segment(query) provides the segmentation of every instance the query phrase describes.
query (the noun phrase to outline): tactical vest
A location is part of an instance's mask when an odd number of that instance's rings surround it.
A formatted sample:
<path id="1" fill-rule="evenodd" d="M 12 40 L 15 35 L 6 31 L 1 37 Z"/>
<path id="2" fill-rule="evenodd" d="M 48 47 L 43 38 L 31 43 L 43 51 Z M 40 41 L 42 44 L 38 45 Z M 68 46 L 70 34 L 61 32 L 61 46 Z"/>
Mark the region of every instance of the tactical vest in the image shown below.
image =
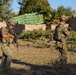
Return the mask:
<path id="1" fill-rule="evenodd" d="M 2 38 L 2 42 L 5 43 L 7 42 L 7 44 L 10 40 L 10 38 Z M 9 30 L 6 26 L 5 28 L 1 28 L 7 33 L 5 34 L 9 34 Z"/>
<path id="2" fill-rule="evenodd" d="M 56 25 L 55 31 L 53 36 L 54 40 L 57 40 L 55 41 L 59 40 L 60 41 L 62 37 L 63 39 L 65 37 L 65 33 L 63 32 L 65 27 L 64 28 L 64 24 L 63 26 L 59 25 L 57 27 Z"/>

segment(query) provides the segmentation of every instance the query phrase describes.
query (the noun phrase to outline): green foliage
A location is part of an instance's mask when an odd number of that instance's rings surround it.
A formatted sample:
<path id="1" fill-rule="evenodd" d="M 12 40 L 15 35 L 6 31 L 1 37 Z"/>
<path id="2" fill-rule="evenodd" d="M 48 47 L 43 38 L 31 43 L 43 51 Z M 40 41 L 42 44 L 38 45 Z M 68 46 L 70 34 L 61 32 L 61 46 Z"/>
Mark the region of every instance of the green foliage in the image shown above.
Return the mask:
<path id="1" fill-rule="evenodd" d="M 38 30 L 28 31 L 25 32 L 24 30 L 20 35 L 20 39 L 21 38 L 28 40 L 33 39 L 31 40 L 36 40 L 42 38 L 47 38 L 52 35 L 51 31 L 50 30 L 46 30 L 44 31 L 41 29 Z"/>
<path id="2" fill-rule="evenodd" d="M 65 7 L 61 5 L 61 6 L 58 7 L 57 10 L 53 9 L 51 13 L 51 18 L 52 22 L 54 19 L 58 19 L 63 15 L 70 16 L 75 13 L 76 13 L 74 9 L 73 11 L 71 7 L 69 7 L 65 8 Z"/>
<path id="3" fill-rule="evenodd" d="M 76 53 L 76 31 L 71 31 L 70 37 L 67 39 L 67 44 L 69 52 L 70 51 L 75 51 Z"/>
<path id="4" fill-rule="evenodd" d="M 4 21 L 3 20 L 5 21 L 10 20 L 8 19 L 12 16 L 10 14 L 12 10 L 11 6 L 12 0 L 0 0 L 0 21 Z"/>
<path id="5" fill-rule="evenodd" d="M 60 16 L 64 15 L 65 8 L 63 7 L 65 6 L 60 6 L 59 8 L 58 6 L 57 13 L 58 17 L 62 17 Z"/>
<path id="6" fill-rule="evenodd" d="M 11 12 L 10 15 L 10 17 L 15 17 L 19 15 L 14 12 Z"/>
<path id="7" fill-rule="evenodd" d="M 37 48 L 46 48 L 46 45 L 45 44 L 41 44 L 36 47 Z"/>
<path id="8" fill-rule="evenodd" d="M 72 42 L 69 42 L 67 46 L 69 51 L 73 51 L 76 52 L 76 40 L 74 43 L 74 41 L 70 41 Z"/>
<path id="9" fill-rule="evenodd" d="M 75 13 L 74 9 L 73 11 L 71 7 L 69 7 L 65 8 L 64 6 L 60 6 L 59 8 L 58 6 L 57 13 L 58 17 L 61 17 L 63 15 L 70 16 Z"/>
<path id="10" fill-rule="evenodd" d="M 75 10 L 71 10 L 73 9 L 71 7 L 67 7 L 64 11 L 64 13 L 66 16 L 70 16 L 75 13 Z"/>
<path id="11" fill-rule="evenodd" d="M 63 15 L 70 16 L 75 13 L 76 13 L 75 10 L 72 10 L 71 7 L 68 7 L 66 8 L 63 6 L 62 5 L 57 8 L 57 10 L 51 8 L 49 2 L 48 4 L 48 0 L 18 0 L 18 4 L 20 5 L 20 9 L 19 14 L 20 15 L 27 13 L 34 13 L 43 14 L 44 19 L 44 23 L 46 23 L 50 21 L 53 21 L 55 19 L 59 19 L 59 17 L 61 17 Z"/>
<path id="12" fill-rule="evenodd" d="M 71 31 L 71 38 L 76 39 L 76 31 Z"/>
<path id="13" fill-rule="evenodd" d="M 42 30 L 42 29 L 39 29 L 40 30 L 26 31 L 26 32 L 24 31 L 21 33 L 20 38 L 23 38 L 24 40 L 29 41 L 35 43 L 36 42 L 36 40 L 40 40 L 41 43 L 38 44 L 37 48 L 47 48 L 48 47 L 48 44 L 49 42 L 48 42 L 47 43 L 45 42 L 48 39 L 50 41 L 50 39 L 49 36 L 52 36 L 53 33 L 50 30 Z M 73 51 L 76 52 L 76 31 L 71 31 L 70 37 L 67 39 L 67 46 L 69 51 Z M 43 42 L 41 42 L 43 40 Z M 43 39 L 41 40 L 41 39 Z"/>
<path id="14" fill-rule="evenodd" d="M 51 13 L 51 21 L 53 21 L 53 20 L 58 18 L 57 12 L 54 8 Z"/>

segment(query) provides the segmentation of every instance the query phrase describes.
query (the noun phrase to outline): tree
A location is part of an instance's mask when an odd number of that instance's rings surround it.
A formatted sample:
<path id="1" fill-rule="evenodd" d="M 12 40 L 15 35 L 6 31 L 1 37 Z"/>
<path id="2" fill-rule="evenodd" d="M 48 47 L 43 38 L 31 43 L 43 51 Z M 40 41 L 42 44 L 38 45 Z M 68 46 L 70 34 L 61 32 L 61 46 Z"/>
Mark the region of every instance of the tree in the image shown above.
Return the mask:
<path id="1" fill-rule="evenodd" d="M 65 7 L 61 5 L 62 6 L 60 6 L 56 9 L 58 10 L 52 9 L 51 16 L 51 20 L 50 18 L 51 21 L 58 20 L 62 15 L 69 16 L 70 18 L 71 15 L 76 13 L 74 9 L 73 11 L 71 7 L 66 7 L 65 9 Z"/>
<path id="2" fill-rule="evenodd" d="M 67 9 L 66 7 L 64 13 L 66 16 L 70 16 L 75 13 L 75 10 L 71 10 L 73 9 L 71 7 L 67 7 Z"/>
<path id="3" fill-rule="evenodd" d="M 18 16 L 18 13 L 12 12 L 10 13 L 10 17 L 14 17 Z"/>
<path id="4" fill-rule="evenodd" d="M 57 14 L 59 18 L 60 17 L 63 15 L 64 15 L 65 8 L 63 7 L 65 6 L 59 6 L 57 10 Z"/>
<path id="5" fill-rule="evenodd" d="M 10 20 L 8 19 L 12 16 L 10 14 L 12 10 L 11 6 L 12 0 L 0 0 L 0 21 L 4 21 L 3 20 L 5 21 Z"/>
<path id="6" fill-rule="evenodd" d="M 53 21 L 54 19 L 58 19 L 58 17 L 57 12 L 54 8 L 51 13 L 51 19 L 49 20 Z"/>
<path id="7" fill-rule="evenodd" d="M 63 15 L 70 16 L 75 13 L 75 10 L 71 10 L 73 9 L 70 7 L 65 8 L 64 6 L 59 6 L 57 10 L 57 14 L 59 18 L 60 17 Z"/>
<path id="8" fill-rule="evenodd" d="M 45 15 L 44 16 L 44 20 L 47 21 L 45 20 L 50 20 L 51 10 L 50 3 L 49 5 L 48 0 L 19 0 L 18 3 L 20 5 L 20 9 L 19 14 L 21 15 L 27 13 L 33 13 L 37 12 L 37 13 Z"/>

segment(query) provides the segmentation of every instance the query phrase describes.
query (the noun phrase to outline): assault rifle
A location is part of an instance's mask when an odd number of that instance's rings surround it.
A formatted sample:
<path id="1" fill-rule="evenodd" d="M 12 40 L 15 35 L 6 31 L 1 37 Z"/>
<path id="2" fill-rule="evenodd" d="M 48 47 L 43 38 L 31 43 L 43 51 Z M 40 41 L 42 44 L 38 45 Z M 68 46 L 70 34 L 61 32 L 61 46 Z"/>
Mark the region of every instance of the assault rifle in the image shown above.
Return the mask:
<path id="1" fill-rule="evenodd" d="M 17 51 L 19 46 L 18 43 L 18 38 L 16 34 L 17 33 L 13 34 L 14 36 L 12 43 L 17 45 L 14 45 L 17 47 Z"/>
<path id="2" fill-rule="evenodd" d="M 14 35 L 14 37 L 12 42 L 17 48 L 18 51 L 18 37 L 14 31 L 14 29 L 13 29 L 8 32 L 13 35 Z"/>

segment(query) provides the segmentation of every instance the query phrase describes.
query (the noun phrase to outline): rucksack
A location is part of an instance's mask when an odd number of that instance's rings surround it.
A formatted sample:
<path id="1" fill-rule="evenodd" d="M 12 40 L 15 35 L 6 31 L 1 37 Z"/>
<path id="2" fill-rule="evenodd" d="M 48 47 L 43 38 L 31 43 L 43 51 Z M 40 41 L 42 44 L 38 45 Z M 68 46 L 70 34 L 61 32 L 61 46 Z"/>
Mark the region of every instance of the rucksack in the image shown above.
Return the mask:
<path id="1" fill-rule="evenodd" d="M 2 40 L 2 28 L 4 27 L 1 27 L 0 30 L 0 43 Z"/>
<path id="2" fill-rule="evenodd" d="M 58 29 L 60 25 L 58 25 L 57 27 L 56 25 L 55 31 L 53 35 L 53 39 L 55 40 L 59 40 L 59 38 Z"/>

